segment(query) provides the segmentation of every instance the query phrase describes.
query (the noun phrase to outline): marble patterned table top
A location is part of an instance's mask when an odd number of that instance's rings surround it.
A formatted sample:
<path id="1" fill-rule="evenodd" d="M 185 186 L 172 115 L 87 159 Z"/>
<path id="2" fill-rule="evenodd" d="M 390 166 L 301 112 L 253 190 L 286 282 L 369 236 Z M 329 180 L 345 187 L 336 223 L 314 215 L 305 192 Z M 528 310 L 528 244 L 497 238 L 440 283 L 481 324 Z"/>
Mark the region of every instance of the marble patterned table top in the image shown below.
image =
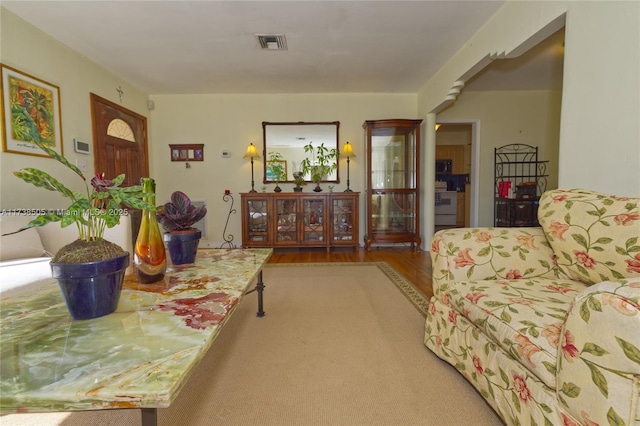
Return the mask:
<path id="1" fill-rule="evenodd" d="M 176 268 L 167 274 L 161 284 L 139 284 L 134 276 L 126 277 L 117 311 L 101 318 L 74 322 L 69 315 L 55 279 L 36 287 L 30 286 L 1 297 L 0 305 L 0 412 L 89 410 L 115 408 L 165 408 L 171 404 L 213 342 L 244 294 L 248 290 L 271 255 L 273 249 L 200 249 L 195 264 Z"/>

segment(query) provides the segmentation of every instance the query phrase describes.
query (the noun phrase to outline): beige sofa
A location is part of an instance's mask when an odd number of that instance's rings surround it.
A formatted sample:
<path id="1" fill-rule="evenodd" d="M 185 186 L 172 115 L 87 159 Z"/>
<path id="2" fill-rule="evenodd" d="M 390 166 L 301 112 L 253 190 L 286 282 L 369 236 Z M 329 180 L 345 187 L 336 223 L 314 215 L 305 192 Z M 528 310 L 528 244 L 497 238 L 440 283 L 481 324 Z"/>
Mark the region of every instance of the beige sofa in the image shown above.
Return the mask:
<path id="1" fill-rule="evenodd" d="M 72 225 L 62 229 L 58 223 L 52 223 L 42 227 L 32 228 L 13 235 L 7 235 L 0 237 L 0 293 L 23 285 L 37 283 L 51 279 L 51 270 L 49 264 L 52 256 L 63 246 L 77 239 L 78 235 L 76 226 Z M 118 226 L 105 230 L 105 239 L 120 245 L 124 249 L 133 255 L 130 216 L 123 215 Z M 19 229 L 37 216 L 31 215 L 29 209 L 22 212 L 12 212 L 0 215 L 0 234 L 10 233 Z M 132 273 L 131 265 L 126 273 Z"/>
<path id="2" fill-rule="evenodd" d="M 640 425 L 640 198 L 617 197 L 581 190 L 555 190 L 546 192 L 541 198 L 538 215 L 541 228 L 481 228 L 444 230 L 435 234 L 431 246 L 434 296 L 431 301 L 425 327 L 425 345 L 463 374 L 508 425 Z"/>

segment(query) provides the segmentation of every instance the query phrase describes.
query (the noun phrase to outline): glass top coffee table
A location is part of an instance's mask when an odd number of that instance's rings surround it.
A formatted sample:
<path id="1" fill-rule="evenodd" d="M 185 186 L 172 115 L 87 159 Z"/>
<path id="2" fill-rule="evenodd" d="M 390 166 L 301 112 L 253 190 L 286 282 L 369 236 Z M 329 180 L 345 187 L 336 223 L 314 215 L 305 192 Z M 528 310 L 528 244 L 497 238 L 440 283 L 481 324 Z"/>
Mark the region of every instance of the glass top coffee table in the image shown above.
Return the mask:
<path id="1" fill-rule="evenodd" d="M 195 264 L 176 267 L 166 275 L 163 283 L 139 284 L 134 276 L 126 276 L 118 308 L 113 314 L 90 320 L 74 321 L 70 317 L 55 280 L 39 286 L 26 286 L 0 299 L 0 413 L 19 412 L 67 411 L 140 408 L 142 412 L 142 425 L 157 424 L 157 408 L 166 408 L 172 403 L 229 318 L 244 295 L 254 291 L 258 293 L 258 316 L 264 315 L 262 297 L 262 270 L 272 253 L 272 249 L 200 249 Z"/>

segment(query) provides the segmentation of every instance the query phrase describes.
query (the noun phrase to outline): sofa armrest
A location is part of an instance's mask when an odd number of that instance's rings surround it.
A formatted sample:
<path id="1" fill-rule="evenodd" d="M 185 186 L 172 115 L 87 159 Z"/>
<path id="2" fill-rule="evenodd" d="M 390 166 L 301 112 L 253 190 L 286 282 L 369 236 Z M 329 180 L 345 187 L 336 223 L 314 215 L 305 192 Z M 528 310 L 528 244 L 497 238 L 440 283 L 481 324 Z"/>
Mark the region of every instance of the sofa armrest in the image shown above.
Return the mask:
<path id="1" fill-rule="evenodd" d="M 640 424 L 640 278 L 602 282 L 589 287 L 578 295 L 570 307 L 558 344 L 557 389 L 559 399 L 575 419 L 586 424 L 590 421 L 600 424 Z"/>
<path id="2" fill-rule="evenodd" d="M 541 277 L 556 279 L 557 275 L 553 253 L 540 227 L 533 228 L 458 228 L 438 231 L 433 237 L 430 252 L 433 274 L 433 290 L 435 295 L 447 289 L 453 283 L 459 281 L 512 279 Z"/>

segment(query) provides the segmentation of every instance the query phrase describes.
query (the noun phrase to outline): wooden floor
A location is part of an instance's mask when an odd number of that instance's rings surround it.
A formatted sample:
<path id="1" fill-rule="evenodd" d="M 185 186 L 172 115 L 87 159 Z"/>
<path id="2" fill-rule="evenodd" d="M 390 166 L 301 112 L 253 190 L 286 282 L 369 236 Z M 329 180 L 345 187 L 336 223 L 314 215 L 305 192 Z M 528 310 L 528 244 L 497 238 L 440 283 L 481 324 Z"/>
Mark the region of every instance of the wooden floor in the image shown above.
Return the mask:
<path id="1" fill-rule="evenodd" d="M 328 253 L 323 248 L 295 249 L 276 249 L 268 263 L 302 263 L 325 262 L 386 262 L 400 274 L 410 282 L 424 295 L 430 299 L 433 294 L 431 284 L 431 265 L 429 253 L 425 251 L 414 251 L 409 247 L 373 247 L 370 252 L 361 247 L 356 251 L 350 248 L 337 248 Z"/>

